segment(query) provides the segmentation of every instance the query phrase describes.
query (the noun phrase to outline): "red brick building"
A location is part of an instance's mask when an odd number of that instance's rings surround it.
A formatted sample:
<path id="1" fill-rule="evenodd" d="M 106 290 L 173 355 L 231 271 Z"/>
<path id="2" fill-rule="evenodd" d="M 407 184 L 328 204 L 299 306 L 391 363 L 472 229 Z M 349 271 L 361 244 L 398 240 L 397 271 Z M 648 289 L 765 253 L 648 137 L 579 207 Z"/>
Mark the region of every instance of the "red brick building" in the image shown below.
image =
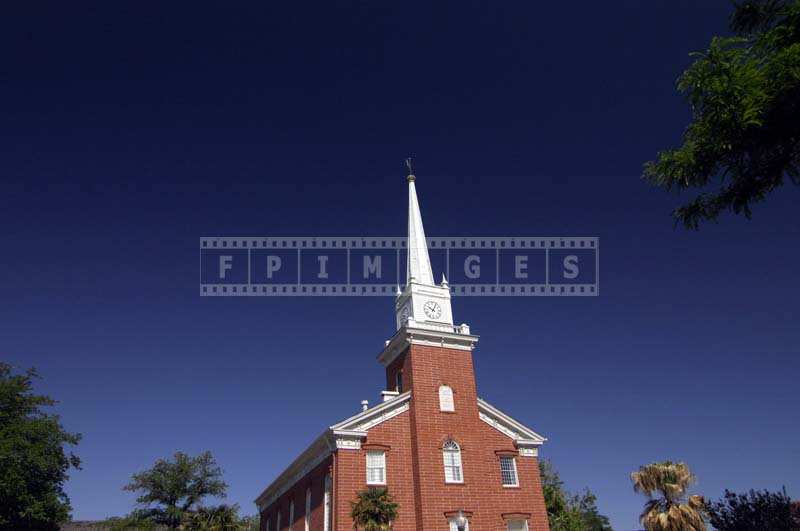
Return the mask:
<path id="1" fill-rule="evenodd" d="M 351 531 L 350 504 L 357 492 L 371 486 L 385 486 L 401 508 L 393 527 L 397 531 L 457 530 L 458 515 L 466 516 L 468 531 L 549 530 L 538 467 L 538 447 L 546 440 L 477 396 L 472 352 L 478 340 L 466 324 L 453 325 L 449 287 L 445 278 L 439 285 L 434 282 L 415 188 L 414 175 L 409 175 L 409 209 L 407 283 L 395 300 L 397 331 L 377 358 L 386 371 L 386 390 L 381 403 L 329 427 L 276 479 L 257 498 L 262 531 Z"/>

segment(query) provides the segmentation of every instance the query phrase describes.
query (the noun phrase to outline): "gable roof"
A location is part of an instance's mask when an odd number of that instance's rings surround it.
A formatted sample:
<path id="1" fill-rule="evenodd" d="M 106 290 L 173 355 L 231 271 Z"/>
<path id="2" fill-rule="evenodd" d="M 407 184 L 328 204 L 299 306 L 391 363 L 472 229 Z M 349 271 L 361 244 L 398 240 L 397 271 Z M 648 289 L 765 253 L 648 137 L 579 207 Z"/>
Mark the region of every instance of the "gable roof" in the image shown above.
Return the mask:
<path id="1" fill-rule="evenodd" d="M 409 409 L 409 402 L 411 395 L 409 391 L 350 417 L 329 427 L 319 436 L 256 498 L 255 502 L 261 511 L 270 505 L 297 482 L 327 458 L 334 450 L 348 448 L 355 449 L 360 448 L 360 440 L 366 437 L 369 429 L 398 415 Z"/>
<path id="2" fill-rule="evenodd" d="M 508 415 L 504 413 L 481 398 L 478 399 L 479 418 L 497 430 L 509 437 L 515 440 L 518 446 L 533 447 L 537 447 L 547 441 L 547 439 Z"/>

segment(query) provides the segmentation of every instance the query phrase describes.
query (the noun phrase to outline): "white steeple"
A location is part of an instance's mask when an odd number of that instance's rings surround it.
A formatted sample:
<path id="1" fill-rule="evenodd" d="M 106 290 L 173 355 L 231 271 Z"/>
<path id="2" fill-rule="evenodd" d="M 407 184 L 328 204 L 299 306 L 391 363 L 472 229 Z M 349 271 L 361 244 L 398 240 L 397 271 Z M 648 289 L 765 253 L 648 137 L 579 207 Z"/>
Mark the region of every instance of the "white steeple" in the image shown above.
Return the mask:
<path id="1" fill-rule="evenodd" d="M 415 177 L 412 173 L 407 176 L 408 184 L 408 230 L 407 249 L 408 253 L 407 262 L 407 284 L 413 281 L 428 285 L 434 285 L 433 276 L 427 246 L 415 185 Z"/>
<path id="2" fill-rule="evenodd" d="M 406 162 L 408 169 L 408 229 L 407 252 L 407 279 L 405 288 L 397 294 L 395 309 L 398 330 L 404 326 L 441 330 L 452 330 L 453 321 L 450 300 L 450 289 L 443 274 L 443 284 L 436 285 L 433 275 L 416 191 L 414 174 L 410 158 Z"/>

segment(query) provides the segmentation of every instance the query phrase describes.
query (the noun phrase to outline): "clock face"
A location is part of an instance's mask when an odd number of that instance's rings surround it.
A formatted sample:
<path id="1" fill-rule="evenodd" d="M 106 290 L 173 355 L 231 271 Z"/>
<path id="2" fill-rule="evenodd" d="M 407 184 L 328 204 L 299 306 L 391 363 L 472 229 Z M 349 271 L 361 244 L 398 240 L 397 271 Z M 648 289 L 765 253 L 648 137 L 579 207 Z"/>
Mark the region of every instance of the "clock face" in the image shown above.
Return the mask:
<path id="1" fill-rule="evenodd" d="M 429 301 L 424 304 L 423 310 L 426 316 L 432 319 L 437 319 L 441 316 L 442 310 L 439 304 L 433 301 Z"/>

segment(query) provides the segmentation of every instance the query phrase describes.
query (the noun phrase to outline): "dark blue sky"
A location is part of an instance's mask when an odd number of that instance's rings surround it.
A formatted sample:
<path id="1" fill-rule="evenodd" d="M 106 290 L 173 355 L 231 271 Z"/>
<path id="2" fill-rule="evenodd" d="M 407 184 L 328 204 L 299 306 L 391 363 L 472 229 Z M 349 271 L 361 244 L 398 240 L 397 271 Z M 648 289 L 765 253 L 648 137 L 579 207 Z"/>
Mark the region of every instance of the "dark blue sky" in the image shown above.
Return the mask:
<path id="1" fill-rule="evenodd" d="M 697 492 L 717 498 L 723 489 L 780 488 L 800 497 L 800 428 L 798 424 L 798 252 L 797 188 L 787 187 L 755 209 L 753 222 L 729 217 L 696 233 L 674 229 L 669 212 L 682 199 L 650 187 L 639 179 L 641 164 L 678 140 L 689 113 L 674 89 L 674 80 L 711 35 L 725 31 L 728 1 L 593 2 L 284 3 L 276 4 L 165 3 L 8 5 L 0 22 L 0 301 L 0 358 L 41 369 L 41 389 L 58 398 L 64 425 L 85 435 L 78 451 L 85 465 L 67 484 L 77 519 L 128 513 L 134 498 L 120 490 L 130 474 L 175 451 L 212 451 L 226 471 L 231 500 L 254 512 L 253 498 L 322 428 L 355 412 L 362 398 L 376 399 L 385 382 L 375 357 L 394 329 L 391 298 L 215 299 L 198 297 L 198 237 L 220 235 L 404 235 L 407 202 L 402 159 L 416 153 L 420 199 L 428 235 L 599 236 L 602 295 L 596 298 L 459 298 L 452 303 L 457 322 L 467 321 L 482 338 L 475 355 L 480 395 L 550 438 L 542 454 L 553 461 L 571 489 L 590 487 L 618 530 L 635 529 L 644 499 L 632 493 L 628 473 L 653 459 L 687 460 L 698 476 Z"/>

